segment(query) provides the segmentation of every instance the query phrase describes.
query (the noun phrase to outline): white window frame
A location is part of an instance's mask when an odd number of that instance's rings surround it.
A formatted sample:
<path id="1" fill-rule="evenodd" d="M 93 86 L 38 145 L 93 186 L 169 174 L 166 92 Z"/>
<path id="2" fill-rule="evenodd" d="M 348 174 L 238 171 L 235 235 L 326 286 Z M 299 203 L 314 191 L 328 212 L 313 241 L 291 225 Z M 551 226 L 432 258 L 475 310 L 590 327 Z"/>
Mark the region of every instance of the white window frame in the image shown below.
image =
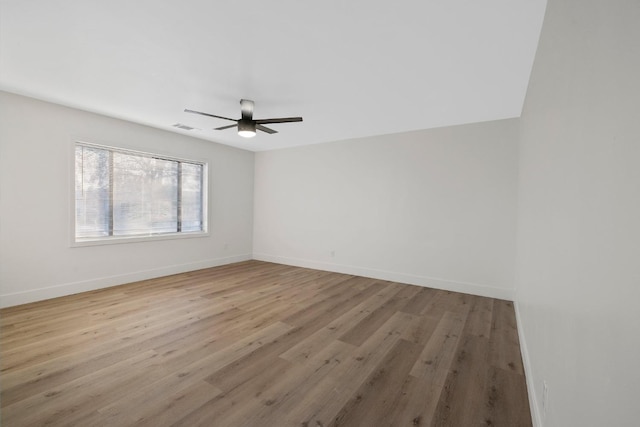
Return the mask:
<path id="1" fill-rule="evenodd" d="M 208 172 L 208 162 L 196 159 L 190 159 L 169 155 L 162 153 L 154 153 L 109 145 L 91 143 L 80 140 L 74 140 L 71 145 L 70 167 L 71 173 L 70 221 L 71 227 L 71 233 L 70 237 L 71 247 L 76 247 L 131 243 L 205 237 L 209 237 L 208 224 L 208 201 L 209 197 Z M 76 234 L 76 220 L 75 167 L 76 146 L 82 146 L 105 150 L 116 151 L 121 153 L 151 157 L 156 157 L 165 160 L 192 163 L 202 165 L 202 211 L 203 231 L 178 232 L 173 232 L 157 234 L 130 236 L 107 236 L 77 239 Z"/>

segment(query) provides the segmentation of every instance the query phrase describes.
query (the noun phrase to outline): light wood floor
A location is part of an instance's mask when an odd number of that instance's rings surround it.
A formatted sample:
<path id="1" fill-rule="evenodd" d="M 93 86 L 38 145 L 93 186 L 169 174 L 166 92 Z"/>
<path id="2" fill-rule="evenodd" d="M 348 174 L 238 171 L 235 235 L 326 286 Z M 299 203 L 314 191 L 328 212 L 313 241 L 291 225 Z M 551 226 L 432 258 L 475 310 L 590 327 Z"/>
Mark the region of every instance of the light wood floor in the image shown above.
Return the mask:
<path id="1" fill-rule="evenodd" d="M 14 307 L 2 310 L 1 362 L 2 426 L 276 426 L 316 427 L 339 426 L 531 426 L 531 421 L 512 302 L 358 277 L 254 261 L 250 261 Z"/>

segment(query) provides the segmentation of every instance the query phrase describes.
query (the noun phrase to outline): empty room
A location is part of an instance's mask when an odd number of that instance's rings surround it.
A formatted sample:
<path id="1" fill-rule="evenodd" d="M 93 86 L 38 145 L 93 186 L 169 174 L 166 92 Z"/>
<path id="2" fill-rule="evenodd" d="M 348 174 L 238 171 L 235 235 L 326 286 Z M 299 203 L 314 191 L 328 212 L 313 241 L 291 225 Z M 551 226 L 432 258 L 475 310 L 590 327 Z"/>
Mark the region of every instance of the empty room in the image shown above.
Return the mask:
<path id="1" fill-rule="evenodd" d="M 640 425 L 640 308 L 640 24 L 639 0 L 572 0 L 340 2 L 82 1 L 0 0 L 0 425 L 5 426 L 272 426 L 276 427 L 381 426 L 631 427 Z"/>

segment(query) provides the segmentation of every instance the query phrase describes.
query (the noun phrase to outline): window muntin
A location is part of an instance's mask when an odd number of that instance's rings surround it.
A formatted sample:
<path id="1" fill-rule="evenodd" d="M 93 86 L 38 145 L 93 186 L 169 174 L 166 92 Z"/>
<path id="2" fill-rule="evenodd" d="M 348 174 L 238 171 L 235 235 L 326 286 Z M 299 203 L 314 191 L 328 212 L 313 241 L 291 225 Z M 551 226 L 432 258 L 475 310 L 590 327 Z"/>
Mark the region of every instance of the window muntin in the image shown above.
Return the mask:
<path id="1" fill-rule="evenodd" d="M 80 242 L 124 238 L 166 236 L 206 232 L 205 207 L 205 183 L 206 165 L 198 162 L 81 143 L 75 145 L 75 241 Z"/>

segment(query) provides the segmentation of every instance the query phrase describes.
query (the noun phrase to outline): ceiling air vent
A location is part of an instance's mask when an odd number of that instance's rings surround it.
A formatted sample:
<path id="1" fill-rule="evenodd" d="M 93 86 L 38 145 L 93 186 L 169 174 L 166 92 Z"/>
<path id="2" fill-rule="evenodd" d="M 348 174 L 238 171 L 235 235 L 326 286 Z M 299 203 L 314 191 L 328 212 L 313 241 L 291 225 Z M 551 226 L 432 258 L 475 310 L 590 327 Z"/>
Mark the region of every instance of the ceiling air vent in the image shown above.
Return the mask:
<path id="1" fill-rule="evenodd" d="M 172 126 L 179 129 L 190 131 L 195 129 L 197 129 L 180 123 L 176 123 L 172 125 Z"/>

